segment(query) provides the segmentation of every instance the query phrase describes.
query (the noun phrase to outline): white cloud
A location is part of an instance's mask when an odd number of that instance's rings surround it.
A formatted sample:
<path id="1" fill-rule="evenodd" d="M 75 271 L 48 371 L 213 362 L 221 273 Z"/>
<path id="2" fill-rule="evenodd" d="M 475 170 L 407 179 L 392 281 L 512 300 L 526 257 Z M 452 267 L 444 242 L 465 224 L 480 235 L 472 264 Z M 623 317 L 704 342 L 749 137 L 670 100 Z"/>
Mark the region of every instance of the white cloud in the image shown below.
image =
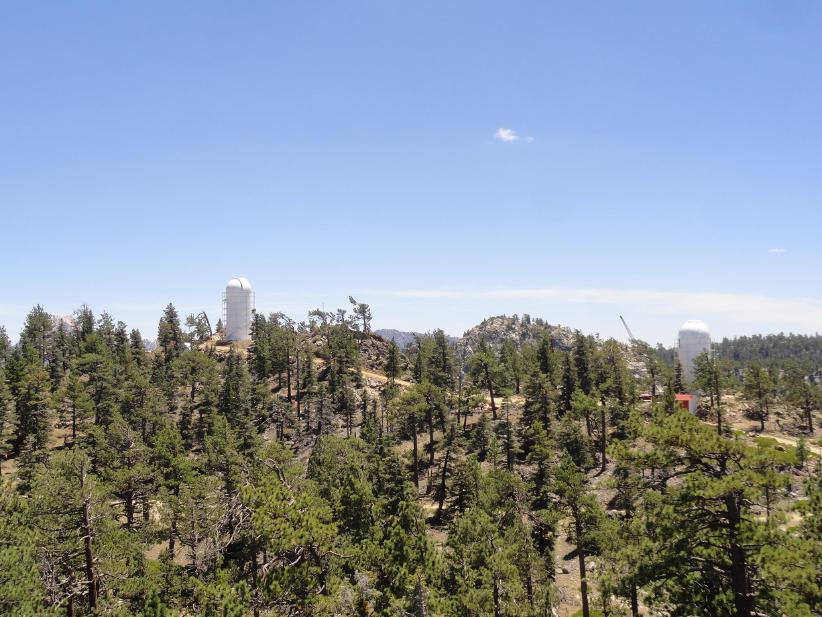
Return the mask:
<path id="1" fill-rule="evenodd" d="M 752 323 L 782 324 L 812 332 L 822 329 L 822 301 L 808 298 L 781 298 L 752 294 L 643 289 L 579 288 L 549 287 L 545 288 L 497 289 L 464 291 L 452 290 L 414 290 L 385 292 L 393 297 L 420 298 L 453 298 L 473 300 L 539 300 L 563 304 L 587 304 L 641 307 L 652 312 L 665 313 L 689 313 L 695 316 L 715 315 L 734 320 Z"/>
<path id="2" fill-rule="evenodd" d="M 783 254 L 788 252 L 786 248 L 770 248 L 769 250 L 768 248 L 768 253 L 773 254 Z"/>
<path id="3" fill-rule="evenodd" d="M 494 135 L 495 138 L 501 141 L 510 143 L 518 140 L 519 136 L 511 129 L 500 127 L 502 128 L 498 128 Z"/>

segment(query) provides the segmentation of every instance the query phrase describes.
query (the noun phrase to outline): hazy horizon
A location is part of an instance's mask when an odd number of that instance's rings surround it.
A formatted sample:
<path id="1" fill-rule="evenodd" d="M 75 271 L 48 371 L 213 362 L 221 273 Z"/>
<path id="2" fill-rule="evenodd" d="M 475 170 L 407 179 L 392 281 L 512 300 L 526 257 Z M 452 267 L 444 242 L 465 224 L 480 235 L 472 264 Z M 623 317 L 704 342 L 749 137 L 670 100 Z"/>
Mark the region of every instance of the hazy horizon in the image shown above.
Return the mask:
<path id="1" fill-rule="evenodd" d="M 754 328 L 756 321 L 743 321 L 746 314 L 752 319 L 780 306 L 765 298 L 691 294 L 686 292 L 663 292 L 644 290 L 547 289 L 497 290 L 486 292 L 466 292 L 425 290 L 378 292 L 371 290 L 310 295 L 284 292 L 259 292 L 255 286 L 256 308 L 263 313 L 282 312 L 298 321 L 307 320 L 308 311 L 317 307 L 332 311 L 338 308 L 350 309 L 348 295 L 370 304 L 374 316 L 373 329 L 394 329 L 402 331 L 429 332 L 441 327 L 448 335 L 457 337 L 486 318 L 501 315 L 528 314 L 533 318 L 541 318 L 549 323 L 627 342 L 628 336 L 619 318 L 621 313 L 635 336 L 653 344 L 660 343 L 668 347 L 675 347 L 678 328 L 687 318 L 706 321 L 714 341 L 748 335 L 788 333 L 814 335 L 818 331 L 786 328 L 779 330 L 761 331 Z M 68 316 L 85 303 L 98 315 L 104 311 L 133 328 L 138 328 L 145 339 L 155 340 L 158 320 L 169 301 L 152 304 L 111 304 L 97 307 L 88 302 L 79 302 L 74 308 L 55 310 L 44 304 L 43 309 L 56 316 Z M 186 315 L 206 311 L 213 326 L 221 315 L 219 290 L 217 300 L 200 304 L 179 304 L 172 300 L 183 322 Z M 5 325 L 11 339 L 15 342 L 30 307 L 16 314 L 4 311 L 0 325 Z M 437 309 L 437 303 L 446 300 L 449 307 L 440 323 L 426 323 L 426 317 L 414 317 L 413 307 L 421 308 L 423 316 Z M 708 306 L 718 307 L 732 316 L 730 320 L 707 320 L 702 315 L 709 313 Z M 598 321 L 599 312 L 611 308 L 611 320 Z M 692 312 L 677 310 L 678 303 L 694 306 Z M 404 316 L 394 321 L 382 317 L 384 313 Z M 648 334 L 655 331 L 664 332 L 660 339 Z M 511 304 L 510 297 L 521 299 L 521 304 Z M 725 330 L 716 328 L 717 324 L 727 324 Z M 551 314 L 539 310 L 548 307 Z M 639 306 L 644 298 L 645 306 Z"/>

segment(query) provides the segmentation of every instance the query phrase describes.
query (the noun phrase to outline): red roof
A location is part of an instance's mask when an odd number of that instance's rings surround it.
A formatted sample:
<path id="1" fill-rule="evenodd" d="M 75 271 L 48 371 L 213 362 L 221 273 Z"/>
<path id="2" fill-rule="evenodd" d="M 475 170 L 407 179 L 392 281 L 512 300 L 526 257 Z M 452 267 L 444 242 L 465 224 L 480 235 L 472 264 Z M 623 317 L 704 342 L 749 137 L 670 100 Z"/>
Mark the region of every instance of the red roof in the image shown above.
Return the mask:
<path id="1" fill-rule="evenodd" d="M 676 394 L 675 396 L 676 400 L 681 401 L 689 401 L 696 397 L 695 396 L 691 394 Z"/>

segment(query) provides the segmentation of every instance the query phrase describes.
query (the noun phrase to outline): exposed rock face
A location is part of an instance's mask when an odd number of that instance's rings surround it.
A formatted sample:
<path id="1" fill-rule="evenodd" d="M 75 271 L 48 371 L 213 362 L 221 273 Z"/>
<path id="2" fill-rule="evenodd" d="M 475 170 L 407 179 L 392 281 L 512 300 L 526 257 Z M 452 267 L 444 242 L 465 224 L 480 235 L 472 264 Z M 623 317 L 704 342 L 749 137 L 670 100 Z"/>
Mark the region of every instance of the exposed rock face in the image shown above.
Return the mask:
<path id="1" fill-rule="evenodd" d="M 550 336 L 556 349 L 567 350 L 572 347 L 574 339 L 574 331 L 567 327 L 551 325 L 538 318 L 534 319 L 525 314 L 521 319 L 518 315 L 509 316 L 501 315 L 488 318 L 464 333 L 461 342 L 469 355 L 478 346 L 481 339 L 494 348 L 500 346 L 504 341 L 509 340 L 518 346 L 523 344 L 537 341 L 546 333 Z"/>
<path id="2" fill-rule="evenodd" d="M 386 361 L 388 357 L 389 340 L 387 340 L 375 333 L 371 333 L 360 341 L 360 352 L 363 368 L 380 373 L 384 371 Z M 400 365 L 402 374 L 409 369 L 409 361 L 402 352 L 400 355 Z M 402 348 L 397 341 L 397 345 Z"/>

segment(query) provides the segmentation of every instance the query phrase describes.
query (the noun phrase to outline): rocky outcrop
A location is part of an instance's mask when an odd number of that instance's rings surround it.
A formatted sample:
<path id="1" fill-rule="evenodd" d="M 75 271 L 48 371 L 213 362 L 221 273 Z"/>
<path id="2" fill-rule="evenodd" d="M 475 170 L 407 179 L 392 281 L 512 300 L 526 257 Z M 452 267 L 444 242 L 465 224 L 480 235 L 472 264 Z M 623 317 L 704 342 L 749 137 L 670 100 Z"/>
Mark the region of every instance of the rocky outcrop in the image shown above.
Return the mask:
<path id="1" fill-rule="evenodd" d="M 479 344 L 482 339 L 493 348 L 499 347 L 504 341 L 508 340 L 519 346 L 537 341 L 546 334 L 550 336 L 556 349 L 567 350 L 572 347 L 574 339 L 574 331 L 567 327 L 552 325 L 539 318 L 534 319 L 527 315 L 520 317 L 516 315 L 511 316 L 501 315 L 488 318 L 464 333 L 461 342 L 469 355 Z"/>

